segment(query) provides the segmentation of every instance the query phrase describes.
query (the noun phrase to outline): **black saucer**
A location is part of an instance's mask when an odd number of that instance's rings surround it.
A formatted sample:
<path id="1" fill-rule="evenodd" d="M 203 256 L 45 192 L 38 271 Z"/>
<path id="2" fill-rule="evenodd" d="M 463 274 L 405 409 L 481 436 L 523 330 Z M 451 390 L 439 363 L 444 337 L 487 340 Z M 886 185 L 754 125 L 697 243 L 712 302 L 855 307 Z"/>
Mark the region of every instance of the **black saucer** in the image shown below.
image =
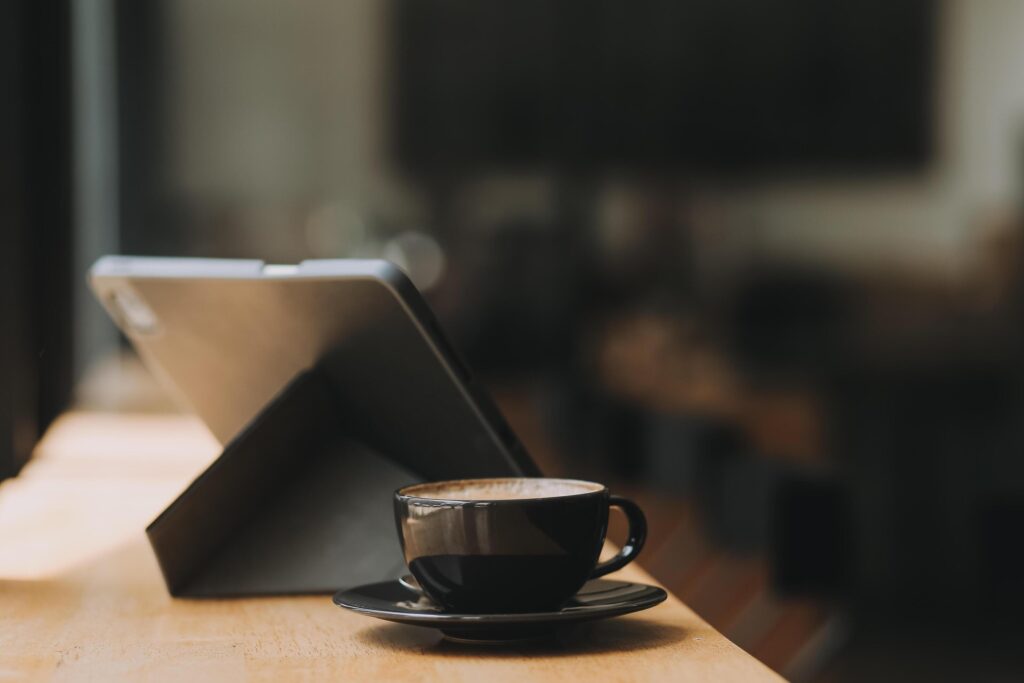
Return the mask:
<path id="1" fill-rule="evenodd" d="M 590 581 L 562 608 L 546 612 L 495 614 L 468 614 L 447 612 L 409 584 L 396 580 L 366 585 L 338 592 L 333 599 L 336 605 L 373 617 L 404 624 L 437 628 L 449 638 L 474 641 L 493 641 L 523 639 L 547 635 L 563 625 L 621 615 L 650 608 L 665 600 L 668 595 L 661 588 L 628 582 L 599 579 Z"/>

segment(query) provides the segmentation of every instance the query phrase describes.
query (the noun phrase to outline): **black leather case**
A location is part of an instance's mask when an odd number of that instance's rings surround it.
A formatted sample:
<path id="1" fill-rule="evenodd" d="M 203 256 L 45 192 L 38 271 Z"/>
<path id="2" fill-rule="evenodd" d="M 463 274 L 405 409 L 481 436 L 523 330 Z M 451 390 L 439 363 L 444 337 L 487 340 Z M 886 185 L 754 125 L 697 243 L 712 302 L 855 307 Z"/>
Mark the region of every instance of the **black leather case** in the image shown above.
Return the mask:
<path id="1" fill-rule="evenodd" d="M 171 595 L 207 597 L 334 592 L 339 588 L 396 576 L 404 567 L 393 519 L 392 494 L 399 487 L 431 477 L 432 465 L 425 461 L 416 473 L 349 435 L 343 409 L 329 377 L 315 368 L 296 377 L 229 443 L 220 455 L 146 530 Z M 395 429 L 401 429 L 400 416 L 396 416 Z"/>

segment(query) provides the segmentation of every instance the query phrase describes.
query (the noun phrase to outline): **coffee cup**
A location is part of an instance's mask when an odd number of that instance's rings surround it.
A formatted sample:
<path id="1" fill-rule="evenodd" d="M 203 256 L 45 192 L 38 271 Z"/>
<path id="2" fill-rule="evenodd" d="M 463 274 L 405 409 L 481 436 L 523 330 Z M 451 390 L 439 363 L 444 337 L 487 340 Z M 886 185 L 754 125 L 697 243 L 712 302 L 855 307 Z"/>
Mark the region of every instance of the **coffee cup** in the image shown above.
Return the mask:
<path id="1" fill-rule="evenodd" d="M 412 485 L 396 491 L 394 501 L 396 521 L 406 563 L 427 597 L 451 611 L 470 613 L 534 612 L 555 609 L 565 604 L 587 581 L 620 569 L 640 554 L 646 535 L 646 520 L 640 508 L 632 501 L 612 494 L 600 483 L 569 479 L 539 478 L 496 478 L 459 480 Z M 618 507 L 626 514 L 629 524 L 628 538 L 618 554 L 604 562 L 598 562 L 606 533 L 610 507 Z"/>

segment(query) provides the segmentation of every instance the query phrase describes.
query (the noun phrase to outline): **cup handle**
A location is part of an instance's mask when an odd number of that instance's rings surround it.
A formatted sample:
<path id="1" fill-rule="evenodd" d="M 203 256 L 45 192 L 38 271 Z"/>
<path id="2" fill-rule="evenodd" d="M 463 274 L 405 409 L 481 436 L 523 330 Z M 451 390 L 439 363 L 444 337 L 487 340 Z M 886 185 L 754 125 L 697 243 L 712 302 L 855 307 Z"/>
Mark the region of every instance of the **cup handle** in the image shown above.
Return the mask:
<path id="1" fill-rule="evenodd" d="M 620 569 L 636 558 L 645 543 L 647 532 L 647 525 L 645 516 L 640 507 L 629 499 L 614 495 L 609 495 L 609 507 L 618 507 L 626 514 L 629 529 L 628 538 L 618 554 L 606 562 L 600 563 L 596 566 L 590 576 L 591 579 L 600 577 Z"/>

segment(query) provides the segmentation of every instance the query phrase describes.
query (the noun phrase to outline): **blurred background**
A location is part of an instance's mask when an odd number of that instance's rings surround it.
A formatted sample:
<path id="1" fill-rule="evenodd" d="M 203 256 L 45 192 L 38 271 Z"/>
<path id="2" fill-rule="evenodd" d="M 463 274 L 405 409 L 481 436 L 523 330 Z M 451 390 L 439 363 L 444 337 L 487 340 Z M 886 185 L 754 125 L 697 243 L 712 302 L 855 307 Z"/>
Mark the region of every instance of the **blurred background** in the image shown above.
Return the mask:
<path id="1" fill-rule="evenodd" d="M 1024 129 L 1024 4 L 1015 0 L 632 0 L 362 0 L 242 1 L 12 0 L 0 6 L 0 211 L 0 377 L 0 477 L 16 474 L 52 418 L 65 409 L 174 410 L 83 285 L 87 267 L 102 253 L 259 258 L 278 264 L 312 258 L 385 257 L 407 270 L 545 471 L 606 480 L 643 503 L 653 527 L 642 565 L 724 634 L 793 681 L 1011 679 L 1023 672 L 1018 615 L 1024 604 Z"/>

